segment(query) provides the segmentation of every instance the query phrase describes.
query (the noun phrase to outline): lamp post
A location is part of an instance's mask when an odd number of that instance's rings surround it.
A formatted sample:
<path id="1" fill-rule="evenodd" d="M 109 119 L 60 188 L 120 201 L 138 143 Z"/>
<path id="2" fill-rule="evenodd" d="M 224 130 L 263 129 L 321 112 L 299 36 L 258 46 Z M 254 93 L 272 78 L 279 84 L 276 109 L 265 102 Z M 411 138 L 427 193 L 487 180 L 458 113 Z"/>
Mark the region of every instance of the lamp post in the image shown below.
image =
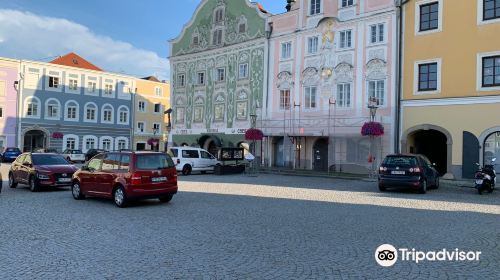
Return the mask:
<path id="1" fill-rule="evenodd" d="M 297 128 L 298 128 L 297 134 L 296 138 L 294 135 L 295 156 L 294 157 L 294 166 L 293 164 L 294 170 L 296 167 L 296 161 L 298 158 L 298 166 L 300 169 L 300 163 L 301 143 L 301 129 L 300 124 L 301 116 L 301 112 L 300 110 L 301 104 L 296 104 L 294 100 L 293 117 L 294 123 L 295 121 L 295 108 L 298 107 L 299 107 L 299 115 Z M 294 130 L 294 126 L 292 129 L 292 134 Z M 298 156 L 297 154 L 298 151 Z"/>
<path id="2" fill-rule="evenodd" d="M 172 107 L 167 110 L 163 113 L 167 115 L 167 123 L 166 127 L 167 135 L 167 140 L 165 144 L 165 151 L 168 151 L 168 142 L 170 141 L 171 137 L 172 124 L 171 123 L 171 114 L 173 111 Z"/>
<path id="3" fill-rule="evenodd" d="M 335 167 L 336 161 L 335 159 L 336 155 L 336 149 L 335 145 L 336 145 L 335 141 L 331 141 L 333 140 L 331 135 L 330 133 L 330 129 L 331 123 L 330 125 L 331 117 L 331 107 L 333 104 L 335 110 L 336 99 L 331 97 L 328 100 L 329 104 L 328 117 L 328 134 L 330 146 L 332 147 L 333 156 L 332 157 L 334 169 L 335 172 L 336 170 L 336 165 Z M 334 113 L 333 126 L 333 137 L 335 137 L 335 115 Z M 328 166 L 328 173 L 330 173 L 330 166 Z"/>
<path id="4" fill-rule="evenodd" d="M 153 126 L 153 140 L 152 144 L 153 148 L 153 151 L 158 151 L 159 140 L 157 143 L 156 140 L 156 134 L 160 131 L 158 130 L 160 129 L 155 126 Z"/>
<path id="5" fill-rule="evenodd" d="M 251 128 L 251 129 L 255 129 L 256 128 L 256 124 L 257 116 L 254 112 L 254 114 L 250 114 Z M 251 150 L 251 154 L 255 157 L 255 139 L 253 139 L 252 142 Z M 251 161 L 252 171 L 255 171 L 255 160 Z"/>
<path id="6" fill-rule="evenodd" d="M 368 107 L 370 115 L 370 121 L 373 122 L 375 121 L 376 114 L 378 107 L 378 99 L 375 97 L 371 97 L 369 98 Z M 373 135 L 370 135 L 370 152 L 369 159 L 371 162 L 370 178 L 375 176 L 375 167 L 376 161 L 374 156 L 373 155 Z"/>

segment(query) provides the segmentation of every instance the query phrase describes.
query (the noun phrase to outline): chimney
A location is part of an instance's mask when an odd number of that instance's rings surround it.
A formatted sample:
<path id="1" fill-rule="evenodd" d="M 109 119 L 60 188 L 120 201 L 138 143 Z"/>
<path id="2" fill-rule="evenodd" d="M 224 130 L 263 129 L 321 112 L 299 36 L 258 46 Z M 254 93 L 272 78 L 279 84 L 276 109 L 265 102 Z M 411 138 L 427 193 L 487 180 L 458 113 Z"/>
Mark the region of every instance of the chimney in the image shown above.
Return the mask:
<path id="1" fill-rule="evenodd" d="M 295 4 L 296 0 L 287 0 L 287 3 L 286 8 L 287 12 L 290 12 L 291 9 L 293 4 Z"/>

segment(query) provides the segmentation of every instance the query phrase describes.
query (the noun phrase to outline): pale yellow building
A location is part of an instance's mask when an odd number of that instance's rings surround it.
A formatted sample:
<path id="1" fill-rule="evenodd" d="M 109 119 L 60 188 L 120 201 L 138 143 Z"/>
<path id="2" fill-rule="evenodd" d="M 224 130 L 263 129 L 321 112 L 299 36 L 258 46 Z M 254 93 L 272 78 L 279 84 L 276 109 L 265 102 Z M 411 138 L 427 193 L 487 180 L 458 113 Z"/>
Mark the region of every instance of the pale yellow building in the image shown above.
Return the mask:
<path id="1" fill-rule="evenodd" d="M 165 151 L 168 134 L 167 127 L 168 115 L 164 112 L 170 108 L 170 84 L 167 82 L 160 82 L 156 77 L 148 77 L 136 80 L 136 93 L 134 103 L 133 138 L 133 150 L 148 150 Z"/>
<path id="2" fill-rule="evenodd" d="M 500 158 L 500 9 L 495 10 L 495 5 L 500 8 L 500 0 L 410 0 L 403 6 L 404 35 L 403 48 L 402 113 L 401 151 L 425 154 L 432 162 L 437 164 L 438 170 L 447 177 L 464 178 L 471 178 L 477 168 L 476 161 L 481 164 L 487 163 L 494 157 Z"/>

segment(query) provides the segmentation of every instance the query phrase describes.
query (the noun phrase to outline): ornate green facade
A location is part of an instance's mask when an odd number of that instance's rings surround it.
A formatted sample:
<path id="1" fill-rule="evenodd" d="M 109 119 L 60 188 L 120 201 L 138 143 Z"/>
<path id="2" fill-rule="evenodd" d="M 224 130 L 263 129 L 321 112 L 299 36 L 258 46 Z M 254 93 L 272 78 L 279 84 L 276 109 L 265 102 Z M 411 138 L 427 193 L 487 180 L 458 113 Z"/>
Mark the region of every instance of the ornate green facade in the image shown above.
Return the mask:
<path id="1" fill-rule="evenodd" d="M 244 132 L 250 127 L 250 115 L 255 114 L 257 108 L 261 108 L 265 84 L 264 73 L 267 47 L 265 35 L 266 17 L 255 5 L 246 0 L 204 0 L 199 5 L 192 19 L 183 29 L 179 37 L 170 41 L 170 55 L 172 90 L 171 102 L 173 111 L 172 119 L 173 123 L 172 135 L 174 144 L 193 144 L 208 148 L 203 140 L 213 138 L 218 146 L 236 146 L 235 140 L 243 141 Z"/>

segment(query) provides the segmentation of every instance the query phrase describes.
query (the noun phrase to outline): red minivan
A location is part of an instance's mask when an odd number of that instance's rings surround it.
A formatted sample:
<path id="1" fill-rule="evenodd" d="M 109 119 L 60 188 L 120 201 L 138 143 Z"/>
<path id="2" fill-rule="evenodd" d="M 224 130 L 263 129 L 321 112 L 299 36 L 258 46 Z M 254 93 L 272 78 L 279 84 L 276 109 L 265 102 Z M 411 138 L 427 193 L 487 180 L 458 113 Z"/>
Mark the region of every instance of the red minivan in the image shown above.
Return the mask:
<path id="1" fill-rule="evenodd" d="M 73 197 L 78 200 L 83 199 L 88 196 L 112 198 L 118 207 L 126 207 L 128 201 L 135 199 L 141 199 L 158 198 L 162 202 L 169 202 L 178 189 L 177 182 L 177 174 L 175 165 L 168 154 L 156 152 L 107 152 L 95 156 L 85 165 L 73 175 L 72 192 Z"/>

